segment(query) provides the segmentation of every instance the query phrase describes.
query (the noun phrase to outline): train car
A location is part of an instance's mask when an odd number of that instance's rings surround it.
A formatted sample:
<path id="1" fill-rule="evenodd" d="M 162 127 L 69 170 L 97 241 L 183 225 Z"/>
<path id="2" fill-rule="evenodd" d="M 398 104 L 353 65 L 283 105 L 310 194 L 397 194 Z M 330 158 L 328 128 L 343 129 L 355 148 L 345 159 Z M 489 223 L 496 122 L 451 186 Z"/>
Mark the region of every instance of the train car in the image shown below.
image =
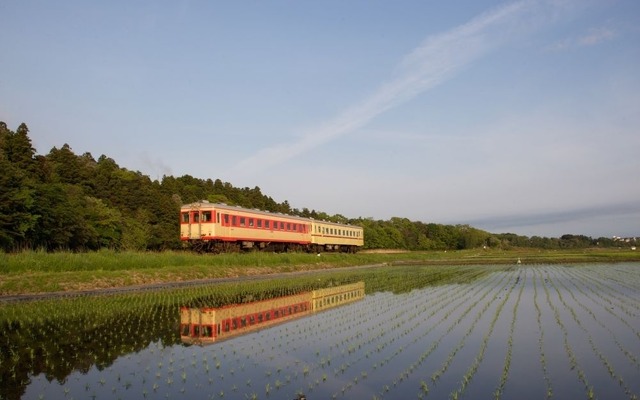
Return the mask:
<path id="1" fill-rule="evenodd" d="M 331 287 L 312 291 L 310 303 L 312 311 L 320 311 L 329 308 L 357 301 L 365 297 L 365 285 L 363 281 L 355 283 Z"/>
<path id="2" fill-rule="evenodd" d="M 341 251 L 354 253 L 364 245 L 364 241 L 363 228 L 358 226 L 348 225 L 324 221 L 311 220 L 311 246 L 312 250 L 317 252 L 322 251 Z"/>
<path id="3" fill-rule="evenodd" d="M 318 221 L 313 219 L 249 209 L 218 203 L 210 203 L 208 200 L 182 205 L 180 219 L 180 239 L 191 244 L 194 250 L 217 253 L 256 249 L 282 252 L 287 251 L 306 251 L 313 252 L 332 251 L 355 252 L 364 245 L 363 227 L 323 221 Z"/>
<path id="4" fill-rule="evenodd" d="M 363 299 L 365 295 L 364 281 L 351 284 L 341 285 L 288 296 L 242 304 L 232 305 L 216 308 L 201 307 L 197 308 L 180 307 L 180 333 L 182 342 L 188 344 L 205 344 L 212 343 L 237 336 L 308 315 L 313 312 L 322 311 Z"/>
<path id="5" fill-rule="evenodd" d="M 180 311 L 181 319 L 181 338 L 184 343 L 204 343 L 217 341 L 246 333 L 303 316 L 311 312 L 310 296 L 308 292 L 300 294 L 288 296 L 262 301 L 216 308 L 194 308 L 182 307 Z"/>
<path id="6" fill-rule="evenodd" d="M 222 252 L 255 249 L 263 249 L 276 251 L 305 250 L 311 242 L 311 222 L 307 219 L 293 216 L 243 208 L 217 203 L 210 203 L 206 201 L 202 201 L 181 206 L 180 240 L 191 242 L 195 249 L 201 251 Z"/>

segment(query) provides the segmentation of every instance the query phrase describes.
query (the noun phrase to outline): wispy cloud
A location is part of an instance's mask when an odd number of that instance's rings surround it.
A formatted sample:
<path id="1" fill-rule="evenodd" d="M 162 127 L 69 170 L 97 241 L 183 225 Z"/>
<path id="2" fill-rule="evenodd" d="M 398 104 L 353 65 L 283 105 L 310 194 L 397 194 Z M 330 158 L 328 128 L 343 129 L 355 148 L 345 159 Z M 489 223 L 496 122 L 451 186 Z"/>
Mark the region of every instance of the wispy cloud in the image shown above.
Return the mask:
<path id="1" fill-rule="evenodd" d="M 370 96 L 359 103 L 347 109 L 343 113 L 321 125 L 304 133 L 296 142 L 279 144 L 265 148 L 238 163 L 231 172 L 235 174 L 251 174 L 259 170 L 280 164 L 314 148 L 360 128 L 382 113 L 423 93 L 447 80 L 473 61 L 512 40 L 520 34 L 538 23 L 551 13 L 555 12 L 555 2 L 543 2 L 521 1 L 503 6 L 482 14 L 468 22 L 449 31 L 428 37 L 424 42 L 401 60 L 390 81 L 382 85 Z"/>
<path id="2" fill-rule="evenodd" d="M 565 225 L 571 222 L 574 222 L 598 218 L 613 218 L 637 216 L 640 214 L 640 205 L 636 202 L 628 202 L 586 207 L 579 209 L 572 209 L 556 211 L 513 215 L 506 215 L 495 216 L 466 221 L 466 223 L 492 231 L 502 231 L 506 228 L 519 227 L 519 228 L 553 224 L 560 225 Z"/>
<path id="3" fill-rule="evenodd" d="M 589 32 L 589 33 L 579 39 L 578 43 L 583 46 L 590 46 L 599 44 L 610 40 L 614 38 L 617 34 L 612 30 L 605 27 L 598 28 L 592 29 Z"/>
<path id="4" fill-rule="evenodd" d="M 618 34 L 615 30 L 608 27 L 591 28 L 587 33 L 577 37 L 566 38 L 560 41 L 554 43 L 546 49 L 553 51 L 561 51 L 573 48 L 579 47 L 594 46 L 614 39 Z"/>

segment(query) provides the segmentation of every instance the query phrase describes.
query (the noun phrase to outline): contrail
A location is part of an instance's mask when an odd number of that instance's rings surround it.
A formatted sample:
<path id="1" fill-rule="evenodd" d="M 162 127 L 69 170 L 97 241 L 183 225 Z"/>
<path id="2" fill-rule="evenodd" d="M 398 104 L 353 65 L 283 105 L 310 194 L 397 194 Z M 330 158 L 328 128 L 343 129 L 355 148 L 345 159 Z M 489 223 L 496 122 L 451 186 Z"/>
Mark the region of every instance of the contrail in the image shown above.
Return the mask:
<path id="1" fill-rule="evenodd" d="M 332 140 L 361 128 L 377 116 L 444 82 L 465 66 L 492 50 L 506 43 L 536 24 L 542 17 L 538 11 L 554 12 L 558 2 L 552 0 L 539 2 L 523 1 L 508 4 L 480 15 L 468 22 L 449 31 L 429 37 L 402 60 L 397 67 L 392 79 L 378 88 L 372 95 L 327 122 L 308 131 L 295 142 L 282 143 L 261 149 L 253 155 L 239 162 L 232 170 L 237 173 L 252 173 L 284 162 Z"/>

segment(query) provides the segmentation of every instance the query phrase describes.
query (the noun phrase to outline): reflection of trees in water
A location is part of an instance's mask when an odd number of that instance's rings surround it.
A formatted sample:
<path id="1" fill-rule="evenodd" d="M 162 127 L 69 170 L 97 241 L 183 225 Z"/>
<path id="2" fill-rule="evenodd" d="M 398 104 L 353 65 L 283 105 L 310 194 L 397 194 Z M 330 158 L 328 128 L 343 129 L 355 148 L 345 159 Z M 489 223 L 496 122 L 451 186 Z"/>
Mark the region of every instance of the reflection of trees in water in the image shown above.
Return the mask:
<path id="1" fill-rule="evenodd" d="M 100 370 L 108 367 L 121 356 L 144 349 L 154 342 L 170 345 L 179 343 L 179 306 L 214 307 L 269 299 L 365 280 L 367 294 L 382 291 L 405 292 L 435 284 L 467 282 L 488 273 L 489 268 L 468 267 L 399 266 L 395 267 L 326 273 L 294 278 L 211 285 L 159 292 L 30 302 L 23 304 L 0 305 L 0 399 L 20 399 L 30 382 L 29 377 L 44 374 L 49 381 L 64 382 L 72 372 L 86 373 L 94 366 Z"/>
<path id="2" fill-rule="evenodd" d="M 87 373 L 94 365 L 101 370 L 109 366 L 120 356 L 143 350 L 151 343 L 158 341 L 170 345 L 180 342 L 176 332 L 179 321 L 174 306 L 155 306 L 145 313 L 141 313 L 139 309 L 125 310 L 106 316 L 76 316 L 43 318 L 31 322 L 27 318 L 8 322 L 4 321 L 0 326 L 0 352 L 2 360 L 0 367 L 0 398 L 13 399 L 20 399 L 29 383 L 29 376 L 44 374 L 47 380 L 64 382 L 72 372 Z"/>

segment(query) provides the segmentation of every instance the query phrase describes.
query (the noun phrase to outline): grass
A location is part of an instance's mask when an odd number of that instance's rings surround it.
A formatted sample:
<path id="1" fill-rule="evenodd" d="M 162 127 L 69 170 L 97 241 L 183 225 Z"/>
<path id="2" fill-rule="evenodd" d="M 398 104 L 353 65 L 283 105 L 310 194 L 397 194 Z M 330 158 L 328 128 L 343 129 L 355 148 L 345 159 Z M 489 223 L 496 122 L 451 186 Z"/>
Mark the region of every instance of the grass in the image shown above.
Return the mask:
<path id="1" fill-rule="evenodd" d="M 0 253 L 0 295 L 5 295 L 98 289 L 159 283 L 246 276 L 379 264 L 397 265 L 406 264 L 443 265 L 514 264 L 519 258 L 523 264 L 634 261 L 640 261 L 640 252 L 620 249 L 540 250 L 541 249 L 478 250 L 415 252 L 362 252 L 354 255 L 325 253 L 321 255 L 301 253 L 246 253 L 211 255 L 171 251 L 155 253 L 147 252 L 118 252 L 106 250 L 88 253 L 30 251 L 13 254 Z"/>

